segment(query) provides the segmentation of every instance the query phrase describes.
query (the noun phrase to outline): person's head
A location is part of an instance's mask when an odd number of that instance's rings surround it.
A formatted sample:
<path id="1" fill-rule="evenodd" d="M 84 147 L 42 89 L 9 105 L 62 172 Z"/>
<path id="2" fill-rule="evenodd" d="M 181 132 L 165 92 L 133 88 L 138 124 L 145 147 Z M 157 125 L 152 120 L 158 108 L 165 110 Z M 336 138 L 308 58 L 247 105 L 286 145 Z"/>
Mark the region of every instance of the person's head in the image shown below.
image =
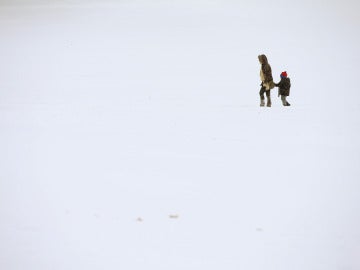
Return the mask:
<path id="1" fill-rule="evenodd" d="M 285 71 L 281 73 L 280 76 L 282 78 L 286 78 L 287 76 L 287 72 Z"/>
<path id="2" fill-rule="evenodd" d="M 262 54 L 263 55 L 259 55 L 258 57 L 260 64 L 264 64 L 268 63 L 268 61 L 266 55 Z"/>

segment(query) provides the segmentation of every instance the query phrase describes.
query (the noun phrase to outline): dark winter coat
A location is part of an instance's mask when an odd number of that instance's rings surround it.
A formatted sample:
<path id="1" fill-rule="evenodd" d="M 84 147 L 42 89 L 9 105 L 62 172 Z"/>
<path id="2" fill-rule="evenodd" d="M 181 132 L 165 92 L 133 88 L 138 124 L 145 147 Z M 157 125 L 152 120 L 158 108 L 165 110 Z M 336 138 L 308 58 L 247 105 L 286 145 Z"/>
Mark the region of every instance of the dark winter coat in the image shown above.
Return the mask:
<path id="1" fill-rule="evenodd" d="M 267 57 L 264 55 L 259 55 L 258 57 L 260 64 L 261 62 L 260 77 L 262 82 L 262 86 L 266 88 L 266 90 L 270 90 L 270 89 L 274 88 L 274 84 L 272 75 L 272 71 L 271 67 L 268 62 Z"/>
<path id="2" fill-rule="evenodd" d="M 289 96 L 290 92 L 291 85 L 290 78 L 286 77 L 282 77 L 279 83 L 275 84 L 276 87 L 280 87 L 279 88 L 278 94 L 281 95 L 285 96 Z"/>

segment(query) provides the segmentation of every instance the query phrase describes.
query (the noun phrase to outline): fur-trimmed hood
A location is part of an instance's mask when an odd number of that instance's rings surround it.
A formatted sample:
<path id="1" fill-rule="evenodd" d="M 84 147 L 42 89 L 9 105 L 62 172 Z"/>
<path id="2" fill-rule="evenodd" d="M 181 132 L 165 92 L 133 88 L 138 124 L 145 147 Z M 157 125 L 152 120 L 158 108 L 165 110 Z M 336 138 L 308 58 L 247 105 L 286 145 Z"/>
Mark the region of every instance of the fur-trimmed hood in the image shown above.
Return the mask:
<path id="1" fill-rule="evenodd" d="M 268 63 L 268 61 L 266 55 L 263 54 L 258 56 L 259 62 L 263 65 L 269 64 Z"/>

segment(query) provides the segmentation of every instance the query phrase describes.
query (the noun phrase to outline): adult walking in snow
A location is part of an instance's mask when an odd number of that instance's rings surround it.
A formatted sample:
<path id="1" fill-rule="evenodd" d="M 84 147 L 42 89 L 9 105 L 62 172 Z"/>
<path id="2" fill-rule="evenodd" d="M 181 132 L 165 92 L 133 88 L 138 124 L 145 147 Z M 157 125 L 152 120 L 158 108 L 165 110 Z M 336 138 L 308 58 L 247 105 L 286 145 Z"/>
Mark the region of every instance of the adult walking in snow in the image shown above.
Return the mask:
<path id="1" fill-rule="evenodd" d="M 258 56 L 259 61 L 261 65 L 260 74 L 261 84 L 261 88 L 259 93 L 260 95 L 260 106 L 265 106 L 265 99 L 264 95 L 266 92 L 267 102 L 267 107 L 271 107 L 271 101 L 270 90 L 274 88 L 274 84 L 272 75 L 272 71 L 271 67 L 268 62 L 267 57 L 263 54 Z"/>

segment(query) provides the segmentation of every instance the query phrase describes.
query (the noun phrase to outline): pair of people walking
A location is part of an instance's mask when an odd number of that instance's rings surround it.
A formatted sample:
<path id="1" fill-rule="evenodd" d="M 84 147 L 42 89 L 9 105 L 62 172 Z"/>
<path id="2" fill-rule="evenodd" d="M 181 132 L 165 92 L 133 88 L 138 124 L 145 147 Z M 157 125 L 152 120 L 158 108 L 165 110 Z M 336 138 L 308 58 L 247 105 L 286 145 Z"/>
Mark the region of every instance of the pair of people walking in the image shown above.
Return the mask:
<path id="1" fill-rule="evenodd" d="M 272 75 L 272 71 L 271 67 L 268 62 L 267 57 L 263 54 L 258 56 L 259 61 L 261 65 L 260 74 L 261 84 L 261 88 L 259 93 L 260 95 L 260 106 L 265 106 L 265 98 L 264 94 L 266 94 L 267 100 L 266 106 L 269 107 L 272 105 L 270 91 L 275 87 L 279 87 L 278 96 L 281 96 L 282 104 L 285 106 L 291 106 L 286 99 L 287 95 L 289 97 L 291 84 L 286 71 L 282 72 L 280 75 L 281 79 L 279 83 L 274 83 Z"/>

